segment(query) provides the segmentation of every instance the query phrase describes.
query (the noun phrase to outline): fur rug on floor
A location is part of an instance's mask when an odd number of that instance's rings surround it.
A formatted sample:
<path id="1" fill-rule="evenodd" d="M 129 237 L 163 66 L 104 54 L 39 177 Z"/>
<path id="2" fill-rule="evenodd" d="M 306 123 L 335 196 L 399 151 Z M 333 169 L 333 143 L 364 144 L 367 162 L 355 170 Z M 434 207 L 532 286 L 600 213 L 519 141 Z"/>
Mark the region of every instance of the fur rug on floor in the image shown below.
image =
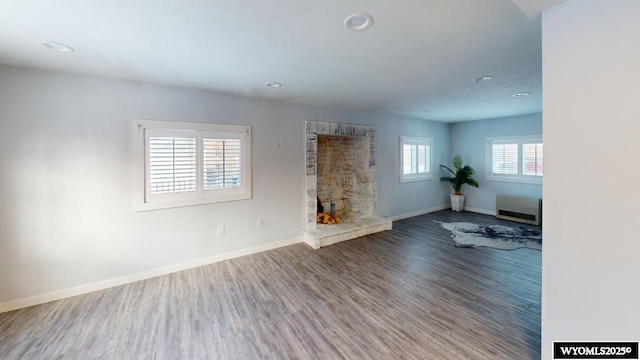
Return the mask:
<path id="1" fill-rule="evenodd" d="M 455 247 L 465 247 L 472 248 L 481 246 L 507 250 L 512 250 L 524 247 L 540 250 L 542 249 L 542 236 L 541 231 L 520 227 L 513 227 L 498 225 L 485 226 L 466 222 L 448 222 L 435 221 L 444 228 L 452 232 L 452 237 L 455 242 Z"/>

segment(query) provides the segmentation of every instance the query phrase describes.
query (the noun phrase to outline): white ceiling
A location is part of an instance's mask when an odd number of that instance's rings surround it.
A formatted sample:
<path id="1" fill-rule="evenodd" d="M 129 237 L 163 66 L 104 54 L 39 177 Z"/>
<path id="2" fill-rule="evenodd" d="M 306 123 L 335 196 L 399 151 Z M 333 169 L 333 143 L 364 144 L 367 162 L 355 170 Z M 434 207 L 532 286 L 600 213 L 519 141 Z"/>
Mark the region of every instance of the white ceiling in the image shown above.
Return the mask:
<path id="1" fill-rule="evenodd" d="M 454 122 L 541 112 L 541 49 L 540 12 L 564 0 L 401 0 L 389 1 L 333 0 L 316 1 L 290 0 L 0 0 L 0 63 L 206 89 L 244 96 L 343 109 L 362 110 L 437 121 Z M 374 25 L 366 31 L 353 32 L 342 26 L 346 16 L 358 12 L 370 13 L 374 19 Z M 75 54 L 51 51 L 39 43 L 45 40 L 60 42 L 76 48 Z M 281 88 L 269 88 L 264 85 L 268 80 L 283 83 Z M 485 83 L 473 80 L 484 75 L 493 75 L 494 79 Z M 514 92 L 532 92 L 528 97 L 513 97 Z"/>

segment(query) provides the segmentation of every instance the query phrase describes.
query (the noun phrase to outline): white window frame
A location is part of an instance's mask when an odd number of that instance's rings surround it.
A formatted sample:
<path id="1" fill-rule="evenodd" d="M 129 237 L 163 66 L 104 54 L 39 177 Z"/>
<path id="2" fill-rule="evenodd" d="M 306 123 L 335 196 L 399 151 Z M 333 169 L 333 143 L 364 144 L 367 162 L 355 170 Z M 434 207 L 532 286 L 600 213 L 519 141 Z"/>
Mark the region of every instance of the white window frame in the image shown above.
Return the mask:
<path id="1" fill-rule="evenodd" d="M 134 141 L 133 158 L 134 189 L 133 194 L 135 211 L 145 211 L 215 203 L 251 199 L 252 195 L 251 156 L 251 126 L 197 123 L 148 120 L 134 120 L 133 125 L 133 135 Z M 148 160 L 147 139 L 150 133 L 171 135 L 183 133 L 187 131 L 194 133 L 196 137 L 196 157 L 197 161 L 196 170 L 196 191 L 159 194 L 150 194 L 148 170 Z M 217 138 L 242 139 L 242 173 L 241 186 L 236 188 L 213 189 L 209 190 L 204 190 L 203 149 L 202 140 L 205 133 L 207 138 L 214 134 Z"/>
<path id="2" fill-rule="evenodd" d="M 433 175 L 434 171 L 433 166 L 433 139 L 428 137 L 422 137 L 400 136 L 399 147 L 400 171 L 399 169 L 400 181 L 401 183 L 430 180 L 433 179 Z M 429 147 L 429 158 L 428 160 L 429 168 L 427 172 L 419 173 L 404 174 L 404 145 L 424 145 Z"/>
<path id="3" fill-rule="evenodd" d="M 486 138 L 486 180 L 522 183 L 533 184 L 542 184 L 543 175 L 524 175 L 522 170 L 523 158 L 523 144 L 541 144 L 543 143 L 541 135 L 528 135 L 524 136 L 492 137 Z M 508 144 L 506 143 L 517 144 L 518 146 L 518 159 L 517 164 L 518 174 L 501 174 L 493 173 L 492 149 L 494 144 Z"/>

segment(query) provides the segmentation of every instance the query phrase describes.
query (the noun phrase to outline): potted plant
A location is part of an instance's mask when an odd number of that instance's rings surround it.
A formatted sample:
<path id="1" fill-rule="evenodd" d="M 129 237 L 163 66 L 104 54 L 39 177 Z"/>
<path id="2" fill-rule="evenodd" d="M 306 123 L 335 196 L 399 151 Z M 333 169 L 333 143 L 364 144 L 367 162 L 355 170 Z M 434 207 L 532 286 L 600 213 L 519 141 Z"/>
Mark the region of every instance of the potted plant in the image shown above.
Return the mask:
<path id="1" fill-rule="evenodd" d="M 452 210 L 459 212 L 463 210 L 464 202 L 464 196 L 461 191 L 463 185 L 467 184 L 471 186 L 478 187 L 478 183 L 472 176 L 476 171 L 468 165 L 464 165 L 460 155 L 455 155 L 453 159 L 453 164 L 455 171 L 444 165 L 439 166 L 449 171 L 454 177 L 446 176 L 441 177 L 440 180 L 451 183 L 454 193 L 450 195 Z"/>

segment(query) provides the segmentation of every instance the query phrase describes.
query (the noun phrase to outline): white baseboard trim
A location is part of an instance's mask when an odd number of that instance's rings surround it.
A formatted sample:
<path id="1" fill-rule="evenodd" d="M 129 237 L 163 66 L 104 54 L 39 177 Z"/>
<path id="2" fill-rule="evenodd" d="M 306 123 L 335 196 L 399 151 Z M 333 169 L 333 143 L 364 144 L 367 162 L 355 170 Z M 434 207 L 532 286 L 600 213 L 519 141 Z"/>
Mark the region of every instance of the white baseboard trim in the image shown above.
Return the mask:
<path id="1" fill-rule="evenodd" d="M 320 248 L 320 246 L 319 241 L 317 241 L 311 236 L 307 235 L 307 233 L 305 232 L 303 232 L 303 242 L 313 249 L 316 250 Z"/>
<path id="2" fill-rule="evenodd" d="M 387 218 L 393 221 L 396 221 L 405 219 L 425 214 L 445 209 L 450 208 L 450 205 L 440 205 L 442 206 L 437 206 L 432 208 L 426 209 L 421 210 L 409 213 L 402 214 L 389 217 Z"/>
<path id="3" fill-rule="evenodd" d="M 464 210 L 466 211 L 483 214 L 495 216 L 496 214 L 496 212 L 477 208 L 473 208 L 465 207 Z"/>
<path id="4" fill-rule="evenodd" d="M 0 313 L 6 312 L 49 302 L 63 299 L 130 283 L 173 273 L 231 259 L 262 252 L 274 249 L 299 243 L 303 241 L 302 236 L 298 236 L 293 238 L 254 247 L 239 250 L 194 260 L 137 273 L 114 278 L 79 286 L 6 302 L 0 304 Z"/>

